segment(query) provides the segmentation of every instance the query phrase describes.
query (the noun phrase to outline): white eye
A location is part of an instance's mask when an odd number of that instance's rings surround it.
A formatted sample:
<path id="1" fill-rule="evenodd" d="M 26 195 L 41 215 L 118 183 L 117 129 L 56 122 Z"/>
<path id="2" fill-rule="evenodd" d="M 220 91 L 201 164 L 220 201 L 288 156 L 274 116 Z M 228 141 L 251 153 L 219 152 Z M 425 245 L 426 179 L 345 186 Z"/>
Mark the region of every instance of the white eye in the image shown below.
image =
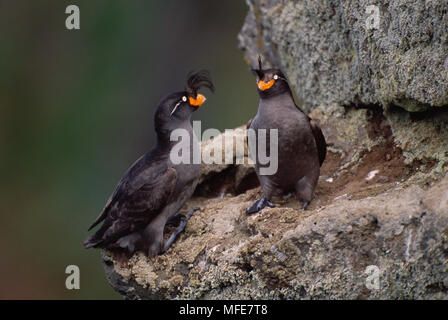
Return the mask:
<path id="1" fill-rule="evenodd" d="M 183 96 L 182 99 L 182 101 L 186 102 L 187 101 L 187 97 L 185 96 Z"/>
<path id="2" fill-rule="evenodd" d="M 274 75 L 273 79 L 274 77 L 274 80 L 278 80 L 278 75 Z"/>

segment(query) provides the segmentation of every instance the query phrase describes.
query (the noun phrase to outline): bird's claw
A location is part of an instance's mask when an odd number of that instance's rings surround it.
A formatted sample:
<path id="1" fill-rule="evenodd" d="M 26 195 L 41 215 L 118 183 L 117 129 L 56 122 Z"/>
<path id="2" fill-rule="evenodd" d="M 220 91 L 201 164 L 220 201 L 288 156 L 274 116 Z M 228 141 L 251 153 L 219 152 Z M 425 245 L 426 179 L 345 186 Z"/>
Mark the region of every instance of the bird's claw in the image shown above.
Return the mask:
<path id="1" fill-rule="evenodd" d="M 190 219 L 194 212 L 200 209 L 201 208 L 194 208 L 190 210 L 190 211 L 185 217 L 185 219 L 181 221 L 177 229 L 172 233 L 170 237 L 165 244 L 160 254 L 162 254 L 168 250 L 174 242 L 179 234 L 183 232 L 189 219 Z M 180 214 L 177 214 L 175 217 Z"/>
<path id="2" fill-rule="evenodd" d="M 185 215 L 178 213 L 177 213 L 167 221 L 166 225 L 171 226 L 178 226 L 182 220 L 183 219 L 185 218 Z"/>
<path id="3" fill-rule="evenodd" d="M 246 210 L 246 214 L 252 214 L 258 212 L 267 206 L 273 208 L 276 206 L 266 197 L 262 197 L 264 198 L 259 199 L 248 208 Z"/>

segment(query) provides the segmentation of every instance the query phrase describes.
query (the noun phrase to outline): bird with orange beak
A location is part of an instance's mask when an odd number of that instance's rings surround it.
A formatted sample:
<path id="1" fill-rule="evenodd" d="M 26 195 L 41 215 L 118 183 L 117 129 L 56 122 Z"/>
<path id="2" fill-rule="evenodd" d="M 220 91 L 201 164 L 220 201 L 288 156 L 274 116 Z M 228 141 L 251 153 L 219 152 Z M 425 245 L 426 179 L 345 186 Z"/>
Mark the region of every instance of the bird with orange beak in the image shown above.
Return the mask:
<path id="1" fill-rule="evenodd" d="M 180 142 L 170 140 L 172 132 L 177 129 L 184 129 L 190 136 L 189 155 L 193 154 L 194 148 L 199 148 L 197 140 L 194 135 L 191 123 L 191 116 L 207 99 L 197 91 L 204 86 L 214 92 L 214 87 L 206 70 L 188 74 L 186 87 L 184 91 L 173 93 L 162 99 L 155 112 L 154 125 L 157 136 L 157 143 L 153 148 L 139 159 L 127 170 L 99 216 L 89 229 L 93 228 L 98 224 L 103 223 L 101 227 L 84 241 L 84 248 L 102 248 L 124 252 L 130 255 L 137 251 L 142 251 L 150 257 L 163 253 L 170 248 L 179 233 L 183 231 L 194 210 L 190 211 L 186 217 L 176 214 L 193 193 L 200 177 L 201 165 L 191 162 L 173 163 L 170 157 L 171 150 Z M 181 223 L 164 244 L 164 231 L 166 222 L 176 220 Z"/>
<path id="2" fill-rule="evenodd" d="M 286 77 L 279 69 L 262 69 L 261 57 L 259 56 L 258 69 L 251 69 L 257 77 L 256 81 L 260 100 L 257 115 L 248 123 L 248 129 L 254 130 L 256 134 L 256 149 L 258 151 L 260 144 L 258 131 L 266 130 L 267 141 L 264 145 L 267 149 L 265 155 L 271 154 L 270 133 L 272 129 L 276 129 L 278 136 L 278 144 L 274 147 L 278 147 L 277 171 L 269 175 L 262 175 L 260 169 L 267 164 L 259 162 L 258 154 L 255 155 L 255 168 L 263 193 L 263 197 L 250 206 L 246 211 L 247 214 L 255 213 L 267 206 L 274 207 L 270 199 L 274 196 L 280 196 L 294 192 L 302 205 L 302 209 L 306 209 L 313 196 L 314 190 L 318 181 L 321 166 L 325 158 L 326 150 L 326 142 L 321 130 L 316 121 L 310 118 L 296 105 Z"/>

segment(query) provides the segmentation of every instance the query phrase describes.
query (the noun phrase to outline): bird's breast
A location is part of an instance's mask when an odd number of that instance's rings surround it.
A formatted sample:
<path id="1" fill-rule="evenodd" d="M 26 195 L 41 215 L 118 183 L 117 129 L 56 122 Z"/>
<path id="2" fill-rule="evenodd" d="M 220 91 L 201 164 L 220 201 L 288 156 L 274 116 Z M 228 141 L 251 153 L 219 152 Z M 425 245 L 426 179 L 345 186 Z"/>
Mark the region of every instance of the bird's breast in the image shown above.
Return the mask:
<path id="1" fill-rule="evenodd" d="M 316 145 L 309 122 L 308 117 L 300 111 L 289 108 L 279 106 L 265 105 L 263 109 L 257 115 L 252 122 L 250 129 L 254 130 L 256 134 L 257 150 L 255 165 L 257 171 L 262 167 L 266 167 L 271 164 L 264 165 L 258 161 L 260 155 L 268 155 L 271 161 L 277 161 L 278 168 L 276 172 L 270 179 L 281 184 L 289 185 L 294 182 L 309 171 L 311 165 L 318 161 Z M 266 107 L 277 108 L 268 111 Z M 263 144 L 260 139 L 264 139 L 266 135 L 266 140 Z M 260 134 L 261 130 L 265 130 L 265 134 Z M 260 148 L 266 148 L 266 150 L 260 150 Z"/>

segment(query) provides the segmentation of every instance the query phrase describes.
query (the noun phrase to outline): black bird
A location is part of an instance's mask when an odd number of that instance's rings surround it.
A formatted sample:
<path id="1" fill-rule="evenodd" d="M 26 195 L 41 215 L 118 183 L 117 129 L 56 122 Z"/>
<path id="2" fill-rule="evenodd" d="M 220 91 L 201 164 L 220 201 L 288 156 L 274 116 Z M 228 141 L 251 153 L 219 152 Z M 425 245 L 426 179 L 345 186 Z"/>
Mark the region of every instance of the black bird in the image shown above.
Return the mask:
<path id="1" fill-rule="evenodd" d="M 203 70 L 188 75 L 185 91 L 173 93 L 162 99 L 156 110 L 154 120 L 157 142 L 155 146 L 132 165 L 124 175 L 99 216 L 89 229 L 90 230 L 103 221 L 102 226 L 84 241 L 84 248 L 96 247 L 94 248 L 120 249 L 132 255 L 135 251 L 144 251 L 150 258 L 166 251 L 174 241 L 177 235 L 185 228 L 186 222 L 191 216 L 195 209 L 191 211 L 166 243 L 163 244 L 164 229 L 167 221 L 179 219 L 178 211 L 194 192 L 200 175 L 201 164 L 187 163 L 174 164 L 170 156 L 171 151 L 176 144 L 181 142 L 171 141 L 170 136 L 174 129 L 185 129 L 189 136 L 190 161 L 193 154 L 193 148 L 199 148 L 198 141 L 194 135 L 191 123 L 191 115 L 205 101 L 205 97 L 197 91 L 202 87 L 207 87 L 214 93 L 214 86 L 210 79 L 208 72 Z"/>
<path id="2" fill-rule="evenodd" d="M 326 152 L 326 142 L 321 130 L 317 123 L 306 115 L 295 103 L 287 79 L 279 69 L 263 69 L 260 56 L 258 69 L 251 69 L 257 75 L 257 83 L 260 100 L 257 115 L 248 123 L 247 127 L 255 131 L 257 151 L 259 146 L 258 133 L 259 129 L 266 129 L 267 140 L 266 145 L 266 155 L 271 154 L 269 129 L 278 129 L 278 167 L 277 172 L 271 175 L 260 175 L 260 168 L 265 167 L 255 156 L 255 169 L 262 188 L 263 197 L 246 210 L 247 214 L 258 212 L 266 206 L 275 207 L 271 202 L 271 197 L 283 195 L 291 192 L 295 192 L 299 200 L 303 202 L 302 210 L 305 210 L 311 200 L 318 181 L 321 166 L 325 158 Z"/>

